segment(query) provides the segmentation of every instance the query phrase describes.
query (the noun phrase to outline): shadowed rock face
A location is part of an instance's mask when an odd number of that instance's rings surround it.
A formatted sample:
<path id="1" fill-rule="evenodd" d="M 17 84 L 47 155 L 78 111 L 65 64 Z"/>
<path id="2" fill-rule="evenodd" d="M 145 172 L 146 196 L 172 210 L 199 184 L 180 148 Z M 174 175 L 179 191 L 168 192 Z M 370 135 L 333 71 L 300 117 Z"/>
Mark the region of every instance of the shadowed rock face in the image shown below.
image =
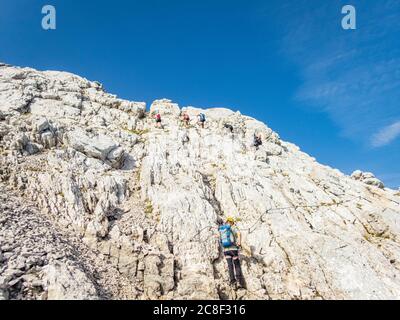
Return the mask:
<path id="1" fill-rule="evenodd" d="M 0 299 L 179 299 L 227 298 L 236 299 L 391 299 L 400 297 L 400 197 L 398 191 L 387 189 L 373 175 L 356 173 L 352 178 L 319 163 L 292 144 L 282 141 L 276 133 L 259 121 L 227 109 L 182 108 L 169 100 L 156 100 L 147 113 L 145 103 L 125 101 L 105 92 L 100 84 L 65 72 L 39 71 L 0 64 L 0 163 L 1 187 L 4 203 L 0 212 Z M 242 219 L 237 223 L 243 234 L 242 266 L 248 290 L 233 291 L 228 285 L 227 267 L 221 252 L 217 235 L 218 221 L 229 215 Z M 44 246 L 46 258 L 27 262 L 39 245 L 32 240 L 35 235 L 23 230 L 36 227 L 39 221 L 45 221 L 42 239 L 51 242 L 57 232 L 58 247 Z M 163 128 L 154 128 L 153 112 L 161 113 Z M 207 121 L 204 130 L 196 124 L 199 112 L 206 114 Z M 192 118 L 187 128 L 178 118 L 183 110 Z M 254 134 L 261 135 L 263 143 L 257 150 L 252 145 Z M 60 250 L 65 254 L 57 259 L 52 253 Z M 233 125 L 233 133 L 225 127 L 227 123 Z M 10 210 L 19 213 L 10 217 Z"/>

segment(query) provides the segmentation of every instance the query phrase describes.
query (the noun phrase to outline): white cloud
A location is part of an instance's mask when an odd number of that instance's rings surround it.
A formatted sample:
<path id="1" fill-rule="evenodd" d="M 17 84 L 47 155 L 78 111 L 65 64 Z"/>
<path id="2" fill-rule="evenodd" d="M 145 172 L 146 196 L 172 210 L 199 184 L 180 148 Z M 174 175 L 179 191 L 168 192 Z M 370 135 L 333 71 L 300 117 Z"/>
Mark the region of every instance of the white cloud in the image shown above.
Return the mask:
<path id="1" fill-rule="evenodd" d="M 372 146 L 377 147 L 385 146 L 393 141 L 398 137 L 400 136 L 400 121 L 398 121 L 394 123 L 383 128 L 378 132 L 372 136 L 371 142 Z"/>

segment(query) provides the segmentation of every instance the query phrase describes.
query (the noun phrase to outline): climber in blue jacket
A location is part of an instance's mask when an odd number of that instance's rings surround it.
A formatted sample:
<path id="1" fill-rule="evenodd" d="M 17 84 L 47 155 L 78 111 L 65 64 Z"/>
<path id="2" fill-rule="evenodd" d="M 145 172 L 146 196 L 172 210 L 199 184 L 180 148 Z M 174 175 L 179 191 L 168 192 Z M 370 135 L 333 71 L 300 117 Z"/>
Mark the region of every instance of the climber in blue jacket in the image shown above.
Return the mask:
<path id="1" fill-rule="evenodd" d="M 230 279 L 230 284 L 233 286 L 238 285 L 238 288 L 245 288 L 245 283 L 241 268 L 239 256 L 239 250 L 241 246 L 241 235 L 239 231 L 235 226 L 235 219 L 231 217 L 228 217 L 223 225 L 219 227 L 220 237 L 221 242 L 227 262 Z"/>

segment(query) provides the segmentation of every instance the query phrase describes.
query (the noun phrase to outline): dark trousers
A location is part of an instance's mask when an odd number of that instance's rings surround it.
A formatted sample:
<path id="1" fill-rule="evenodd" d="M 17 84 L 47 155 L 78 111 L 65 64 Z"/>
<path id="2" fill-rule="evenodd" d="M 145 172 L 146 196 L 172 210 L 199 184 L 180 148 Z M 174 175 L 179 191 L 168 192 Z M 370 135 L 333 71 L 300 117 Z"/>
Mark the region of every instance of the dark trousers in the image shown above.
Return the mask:
<path id="1" fill-rule="evenodd" d="M 239 254 L 238 250 L 231 250 L 224 252 L 224 254 L 227 260 L 228 268 L 231 283 L 232 282 L 233 283 L 237 281 L 239 282 L 239 284 L 243 286 L 244 282 L 244 280 L 242 272 L 239 258 Z"/>

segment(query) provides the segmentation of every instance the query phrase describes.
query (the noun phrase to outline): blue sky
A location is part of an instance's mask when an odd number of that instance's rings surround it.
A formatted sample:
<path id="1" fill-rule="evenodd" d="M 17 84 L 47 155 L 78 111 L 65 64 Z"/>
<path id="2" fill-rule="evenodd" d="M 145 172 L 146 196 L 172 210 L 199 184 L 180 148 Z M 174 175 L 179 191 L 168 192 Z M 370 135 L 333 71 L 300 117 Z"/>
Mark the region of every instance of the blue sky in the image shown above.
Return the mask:
<path id="1" fill-rule="evenodd" d="M 282 138 L 300 146 L 302 150 L 316 157 L 319 162 L 338 168 L 348 174 L 357 169 L 373 172 L 389 186 L 400 187 L 400 0 L 342 0 L 200 1 L 163 1 L 159 0 L 133 1 L 21 0 L 0 0 L 0 61 L 16 65 L 45 69 L 66 70 L 103 83 L 106 90 L 126 99 L 150 102 L 158 98 L 170 98 L 183 106 L 190 105 L 202 107 L 227 107 L 258 118 L 280 134 Z M 45 31 L 41 28 L 41 7 L 47 4 L 55 5 L 57 12 L 57 30 Z M 341 26 L 341 8 L 346 4 L 353 4 L 357 11 L 357 30 L 343 30 Z"/>

